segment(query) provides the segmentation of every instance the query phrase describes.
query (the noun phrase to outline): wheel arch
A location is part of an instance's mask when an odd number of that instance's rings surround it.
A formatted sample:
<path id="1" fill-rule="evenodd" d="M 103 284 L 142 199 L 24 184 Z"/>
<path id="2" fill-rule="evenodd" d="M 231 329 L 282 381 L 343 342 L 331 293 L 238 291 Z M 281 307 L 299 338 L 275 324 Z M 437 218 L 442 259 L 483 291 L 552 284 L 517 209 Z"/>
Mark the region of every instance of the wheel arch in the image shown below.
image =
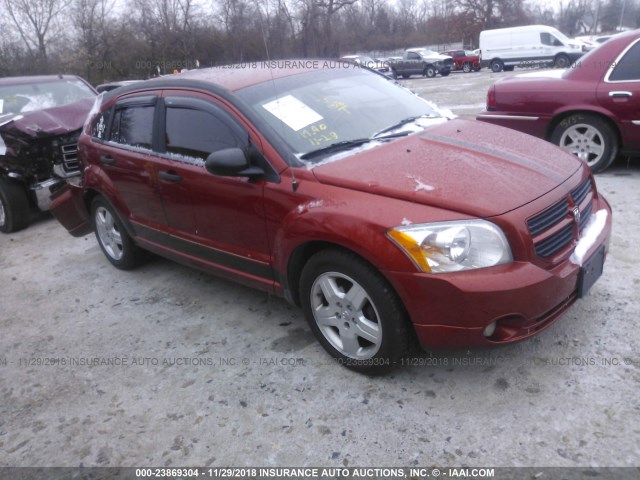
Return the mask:
<path id="1" fill-rule="evenodd" d="M 555 113 L 548 125 L 545 134 L 545 140 L 550 141 L 554 131 L 560 122 L 569 117 L 576 114 L 583 114 L 595 116 L 606 122 L 615 134 L 618 147 L 620 147 L 622 142 L 620 131 L 616 123 L 606 111 L 586 108 L 580 108 L 576 109 L 574 105 L 572 108 Z"/>
<path id="2" fill-rule="evenodd" d="M 295 248 L 289 257 L 286 270 L 286 283 L 285 287 L 288 291 L 290 295 L 289 301 L 297 306 L 301 306 L 300 291 L 300 281 L 303 269 L 311 257 L 323 250 L 339 250 L 357 257 L 377 271 L 393 291 L 398 298 L 401 298 L 397 290 L 386 276 L 381 268 L 363 255 L 353 249 L 341 244 L 330 241 L 322 240 L 314 240 L 303 243 Z"/>

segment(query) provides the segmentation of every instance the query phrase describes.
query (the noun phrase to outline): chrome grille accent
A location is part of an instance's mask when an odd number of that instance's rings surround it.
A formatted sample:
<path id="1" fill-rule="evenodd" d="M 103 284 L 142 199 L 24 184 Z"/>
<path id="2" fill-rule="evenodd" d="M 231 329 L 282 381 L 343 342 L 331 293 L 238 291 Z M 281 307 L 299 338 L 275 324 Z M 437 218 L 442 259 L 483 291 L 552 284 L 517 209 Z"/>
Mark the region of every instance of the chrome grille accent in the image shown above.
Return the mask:
<path id="1" fill-rule="evenodd" d="M 66 172 L 74 172 L 79 170 L 78 151 L 78 146 L 77 143 L 61 145 L 63 167 Z"/>

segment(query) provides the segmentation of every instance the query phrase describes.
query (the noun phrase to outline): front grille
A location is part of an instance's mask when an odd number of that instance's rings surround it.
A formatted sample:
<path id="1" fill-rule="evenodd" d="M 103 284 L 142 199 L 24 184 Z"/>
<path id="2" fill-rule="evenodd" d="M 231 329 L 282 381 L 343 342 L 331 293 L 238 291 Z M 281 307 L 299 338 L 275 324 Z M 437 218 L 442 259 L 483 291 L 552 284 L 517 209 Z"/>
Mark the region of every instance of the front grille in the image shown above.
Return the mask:
<path id="1" fill-rule="evenodd" d="M 550 207 L 535 215 L 527 221 L 527 226 L 532 238 L 536 255 L 548 260 L 553 260 L 554 256 L 561 254 L 579 239 L 579 234 L 585 227 L 592 213 L 593 192 L 591 179 L 588 178 L 566 196 L 555 203 Z M 573 212 L 577 207 L 579 216 Z"/>
<path id="2" fill-rule="evenodd" d="M 78 146 L 77 143 L 61 145 L 63 169 L 67 172 L 75 172 L 79 170 L 78 151 Z"/>

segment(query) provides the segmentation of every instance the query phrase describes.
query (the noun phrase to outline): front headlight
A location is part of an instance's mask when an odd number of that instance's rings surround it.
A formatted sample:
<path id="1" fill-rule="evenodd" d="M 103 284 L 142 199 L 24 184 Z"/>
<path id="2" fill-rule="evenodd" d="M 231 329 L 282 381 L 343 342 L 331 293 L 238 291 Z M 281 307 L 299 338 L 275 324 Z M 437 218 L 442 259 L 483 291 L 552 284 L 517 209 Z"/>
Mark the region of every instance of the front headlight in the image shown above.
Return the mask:
<path id="1" fill-rule="evenodd" d="M 484 268 L 502 264 L 511 263 L 513 259 L 509 245 L 504 234 L 500 228 L 491 222 L 479 220 L 456 221 L 433 223 L 396 227 L 387 232 L 388 236 L 404 251 L 420 270 L 429 273 L 439 273 Z"/>

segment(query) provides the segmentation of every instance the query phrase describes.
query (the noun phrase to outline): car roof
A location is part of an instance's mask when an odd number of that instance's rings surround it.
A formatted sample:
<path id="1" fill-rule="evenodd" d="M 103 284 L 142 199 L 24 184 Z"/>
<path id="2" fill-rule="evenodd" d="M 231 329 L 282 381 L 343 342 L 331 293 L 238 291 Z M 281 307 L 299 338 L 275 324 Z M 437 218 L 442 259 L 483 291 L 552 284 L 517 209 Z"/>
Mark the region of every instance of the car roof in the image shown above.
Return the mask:
<path id="1" fill-rule="evenodd" d="M 230 91 L 235 91 L 247 87 L 290 76 L 338 67 L 344 64 L 336 60 L 312 59 L 298 59 L 296 60 L 280 60 L 262 61 L 192 70 L 151 80 L 146 85 L 151 86 L 151 82 L 162 84 L 170 84 L 178 87 L 183 80 L 195 80 L 216 85 Z"/>
<path id="2" fill-rule="evenodd" d="M 60 80 L 80 80 L 84 82 L 84 80 L 79 77 L 75 75 L 50 75 L 30 76 L 26 76 L 6 77 L 0 78 L 0 85 L 17 85 L 28 84 L 43 83 L 52 82 Z"/>

